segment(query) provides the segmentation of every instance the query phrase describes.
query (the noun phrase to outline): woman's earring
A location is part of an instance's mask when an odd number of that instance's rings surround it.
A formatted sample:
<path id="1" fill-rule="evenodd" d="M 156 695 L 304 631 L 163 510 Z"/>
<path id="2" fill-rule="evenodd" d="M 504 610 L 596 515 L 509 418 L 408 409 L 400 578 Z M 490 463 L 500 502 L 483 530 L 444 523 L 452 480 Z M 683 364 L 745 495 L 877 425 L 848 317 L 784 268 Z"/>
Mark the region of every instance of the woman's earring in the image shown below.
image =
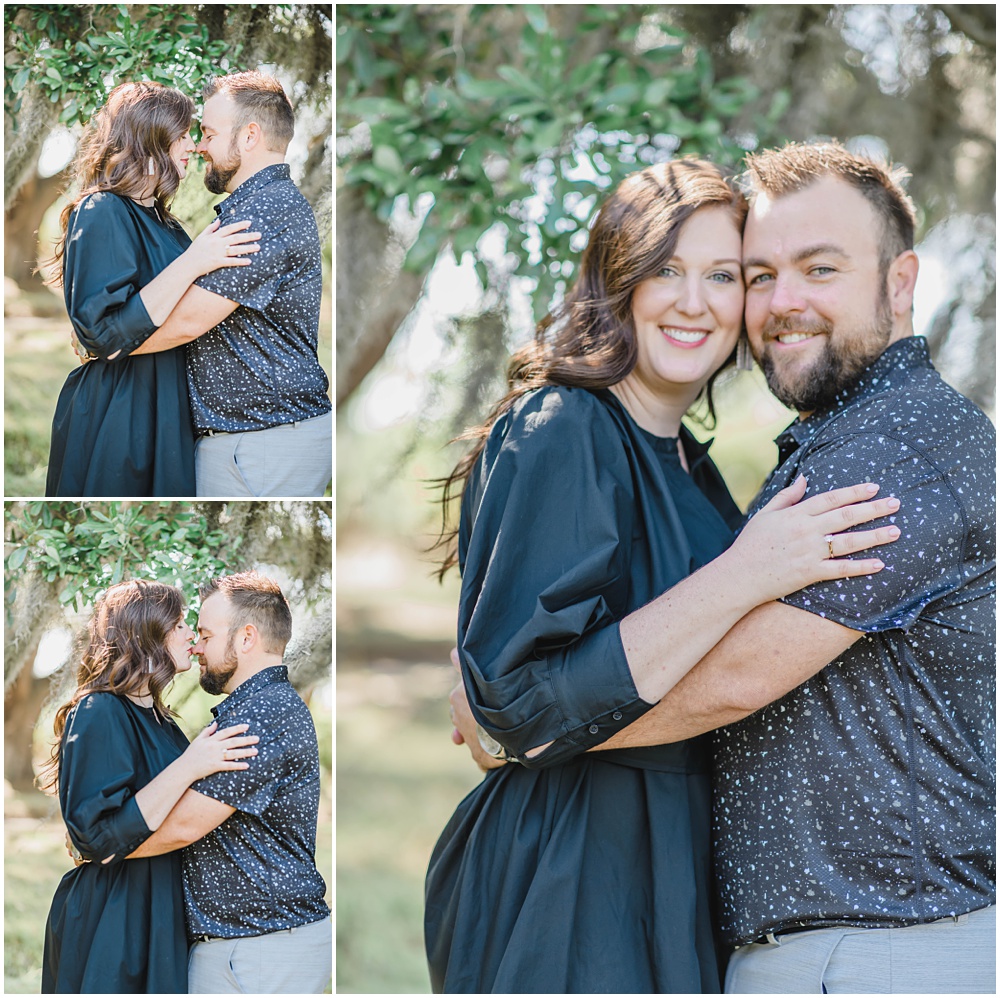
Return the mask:
<path id="1" fill-rule="evenodd" d="M 148 162 L 148 175 L 153 176 L 155 173 L 155 169 L 154 158 L 150 155 Z"/>
<path id="2" fill-rule="evenodd" d="M 737 344 L 736 361 L 736 369 L 742 371 L 752 371 L 754 368 L 754 361 L 752 353 L 750 349 L 748 337 L 745 334 L 740 336 Z"/>
<path id="3" fill-rule="evenodd" d="M 151 657 L 147 659 L 147 672 L 152 673 L 154 670 L 154 668 Z"/>

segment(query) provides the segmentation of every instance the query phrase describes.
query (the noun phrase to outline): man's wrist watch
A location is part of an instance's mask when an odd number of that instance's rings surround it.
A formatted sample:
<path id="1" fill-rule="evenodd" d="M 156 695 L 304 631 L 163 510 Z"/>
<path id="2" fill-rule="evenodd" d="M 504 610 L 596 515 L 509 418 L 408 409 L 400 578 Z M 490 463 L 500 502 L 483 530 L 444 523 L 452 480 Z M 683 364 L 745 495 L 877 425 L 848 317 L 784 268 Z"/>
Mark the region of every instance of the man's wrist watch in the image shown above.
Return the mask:
<path id="1" fill-rule="evenodd" d="M 507 762 L 512 761 L 516 761 L 516 758 L 507 751 L 504 746 L 495 739 L 477 722 L 476 728 L 479 744 L 483 751 L 490 757 Z"/>

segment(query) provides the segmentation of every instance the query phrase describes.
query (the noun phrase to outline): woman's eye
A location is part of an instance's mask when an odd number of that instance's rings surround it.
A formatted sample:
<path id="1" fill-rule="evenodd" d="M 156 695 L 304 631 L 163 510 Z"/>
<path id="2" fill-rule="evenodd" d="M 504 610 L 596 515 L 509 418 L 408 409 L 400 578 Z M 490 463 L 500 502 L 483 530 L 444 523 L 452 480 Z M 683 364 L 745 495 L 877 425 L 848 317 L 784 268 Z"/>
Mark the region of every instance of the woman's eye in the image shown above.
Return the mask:
<path id="1" fill-rule="evenodd" d="M 735 276 L 728 272 L 717 272 L 712 274 L 710 279 L 719 283 L 734 283 L 736 280 Z"/>
<path id="2" fill-rule="evenodd" d="M 677 276 L 677 271 L 675 268 L 667 266 L 660 270 L 657 276 L 660 277 L 670 277 Z"/>

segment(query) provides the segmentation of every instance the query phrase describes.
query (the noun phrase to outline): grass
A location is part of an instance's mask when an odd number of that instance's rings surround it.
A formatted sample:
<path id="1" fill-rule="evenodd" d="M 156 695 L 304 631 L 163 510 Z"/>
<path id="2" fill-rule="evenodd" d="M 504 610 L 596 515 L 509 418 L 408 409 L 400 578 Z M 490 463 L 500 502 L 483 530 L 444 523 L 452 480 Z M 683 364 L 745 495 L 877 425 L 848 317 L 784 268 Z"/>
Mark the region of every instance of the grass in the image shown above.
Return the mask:
<path id="1" fill-rule="evenodd" d="M 4 355 L 4 495 L 12 497 L 44 496 L 52 418 L 58 397 L 67 376 L 80 363 L 70 347 L 71 327 L 61 299 L 48 292 L 28 297 L 21 295 L 7 282 L 5 286 Z M 332 384 L 333 356 L 332 303 L 330 281 L 325 275 L 317 355 Z"/>
<path id="2" fill-rule="evenodd" d="M 64 845 L 65 829 L 56 803 L 40 793 L 13 793 L 8 787 L 4 811 L 4 994 L 39 994 L 45 924 L 53 895 L 60 880 L 72 867 Z M 316 856 L 317 866 L 327 885 L 326 901 L 333 907 L 333 829 L 331 775 L 328 768 L 323 769 Z M 332 742 L 332 720 L 330 710 L 317 705 L 314 697 L 313 709 L 321 751 L 321 760 L 329 761 Z M 184 709 L 181 724 L 189 734 L 193 726 L 183 719 L 190 718 L 196 728 L 202 721 L 203 706 L 196 701 L 194 706 Z"/>
<path id="3" fill-rule="evenodd" d="M 361 670 L 337 670 L 337 938 L 336 987 L 339 994 L 431 993 L 423 946 L 423 881 L 432 848 L 456 805 L 482 777 L 465 750 L 450 743 L 446 693 L 454 683 L 455 672 L 448 666 L 435 663 L 386 663 Z"/>

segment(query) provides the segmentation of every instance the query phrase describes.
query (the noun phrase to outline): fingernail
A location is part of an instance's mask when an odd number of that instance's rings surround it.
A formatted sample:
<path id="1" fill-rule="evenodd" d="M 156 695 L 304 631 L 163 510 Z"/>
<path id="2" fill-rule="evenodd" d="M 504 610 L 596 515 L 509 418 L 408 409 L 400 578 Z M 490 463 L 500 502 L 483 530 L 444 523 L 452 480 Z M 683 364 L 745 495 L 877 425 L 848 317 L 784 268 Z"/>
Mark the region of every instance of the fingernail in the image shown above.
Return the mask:
<path id="1" fill-rule="evenodd" d="M 873 563 L 874 570 L 880 570 L 884 568 L 884 563 L 879 560 L 875 560 Z"/>
<path id="2" fill-rule="evenodd" d="M 873 495 L 879 490 L 879 485 L 870 483 L 865 486 L 866 491 L 869 495 Z"/>
<path id="3" fill-rule="evenodd" d="M 892 537 L 897 538 L 901 535 L 901 529 L 895 526 L 892 526 L 888 528 L 889 533 Z"/>
<path id="4" fill-rule="evenodd" d="M 887 504 L 890 509 L 898 509 L 900 504 L 899 499 L 891 497 L 887 500 Z"/>

